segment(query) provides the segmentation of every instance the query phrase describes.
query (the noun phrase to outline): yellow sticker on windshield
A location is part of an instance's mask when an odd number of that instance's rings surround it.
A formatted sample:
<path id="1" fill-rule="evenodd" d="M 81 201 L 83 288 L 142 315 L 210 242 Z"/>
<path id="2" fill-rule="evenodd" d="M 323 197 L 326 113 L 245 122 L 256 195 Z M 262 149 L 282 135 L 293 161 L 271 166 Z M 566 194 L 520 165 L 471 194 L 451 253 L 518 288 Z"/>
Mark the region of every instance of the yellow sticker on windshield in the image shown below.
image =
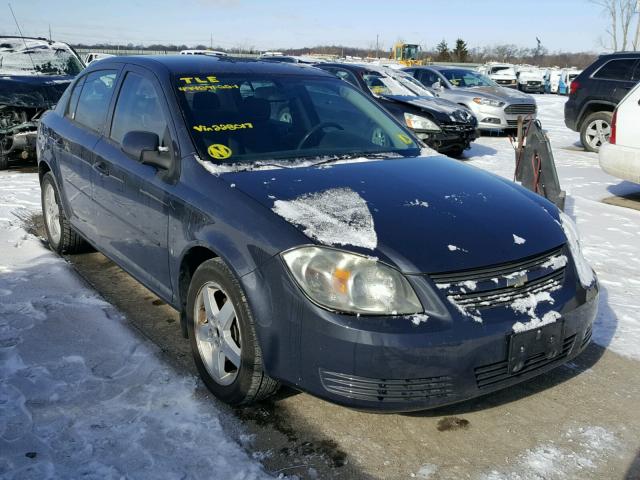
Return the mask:
<path id="1" fill-rule="evenodd" d="M 407 145 L 411 145 L 413 142 L 410 137 L 405 134 L 401 133 L 400 132 L 397 136 L 401 141 Z"/>
<path id="2" fill-rule="evenodd" d="M 228 158 L 232 156 L 232 150 L 228 147 L 224 145 L 220 144 L 213 144 L 208 147 L 208 154 L 213 158 L 219 160 L 223 160 Z"/>

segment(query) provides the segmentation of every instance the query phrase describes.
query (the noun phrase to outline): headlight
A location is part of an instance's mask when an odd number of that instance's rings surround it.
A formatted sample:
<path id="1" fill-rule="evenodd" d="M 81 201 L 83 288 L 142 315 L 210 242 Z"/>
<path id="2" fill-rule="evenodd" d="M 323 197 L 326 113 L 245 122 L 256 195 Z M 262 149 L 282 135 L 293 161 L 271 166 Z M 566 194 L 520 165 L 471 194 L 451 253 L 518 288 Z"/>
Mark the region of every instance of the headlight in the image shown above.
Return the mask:
<path id="1" fill-rule="evenodd" d="M 585 287 L 591 286 L 594 280 L 594 274 L 592 269 L 584 257 L 581 250 L 579 236 L 577 228 L 575 224 L 571 218 L 563 212 L 560 212 L 561 225 L 566 236 L 574 261 L 581 284 Z"/>
<path id="2" fill-rule="evenodd" d="M 410 128 L 414 130 L 419 130 L 434 131 L 436 132 L 441 131 L 440 127 L 433 121 L 425 117 L 415 115 L 407 113 L 404 114 L 406 124 Z"/>
<path id="3" fill-rule="evenodd" d="M 484 105 L 501 108 L 505 105 L 505 103 L 500 101 L 479 97 L 476 97 L 472 99 L 476 104 L 480 105 Z"/>
<path id="4" fill-rule="evenodd" d="M 281 255 L 299 286 L 311 300 L 322 306 L 335 311 L 360 314 L 387 315 L 401 315 L 421 313 L 423 308 L 413 289 L 405 277 L 398 271 L 370 258 L 333 249 L 311 246 L 291 250 Z"/>

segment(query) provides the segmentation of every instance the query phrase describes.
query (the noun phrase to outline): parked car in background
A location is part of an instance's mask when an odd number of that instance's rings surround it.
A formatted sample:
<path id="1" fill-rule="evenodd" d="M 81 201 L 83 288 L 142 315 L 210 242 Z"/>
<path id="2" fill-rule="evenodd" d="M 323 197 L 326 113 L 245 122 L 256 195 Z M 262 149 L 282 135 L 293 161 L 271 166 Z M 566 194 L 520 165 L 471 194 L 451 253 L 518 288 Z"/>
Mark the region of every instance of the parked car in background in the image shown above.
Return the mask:
<path id="1" fill-rule="evenodd" d="M 640 83 L 621 101 L 614 112 L 611 125 L 611 134 L 608 143 L 604 143 L 599 150 L 599 156 L 600 164 L 604 171 L 616 177 L 629 181 L 640 184 L 640 135 L 639 131 L 640 121 Z"/>
<path id="2" fill-rule="evenodd" d="M 614 110 L 618 104 L 640 80 L 640 52 L 624 52 L 602 56 L 575 78 L 572 82 L 568 100 L 565 106 L 565 125 L 572 130 L 580 133 L 580 140 L 585 149 L 596 153 L 601 145 L 607 142 L 611 133 L 611 121 Z"/>
<path id="3" fill-rule="evenodd" d="M 535 118 L 537 114 L 537 107 L 535 99 L 530 95 L 501 87 L 487 77 L 473 70 L 456 67 L 432 66 L 408 68 L 404 70 L 412 75 L 426 87 L 431 89 L 439 97 L 461 105 L 473 112 L 478 120 L 478 128 L 487 131 L 497 131 L 517 128 L 518 116 L 530 116 Z"/>
<path id="4" fill-rule="evenodd" d="M 55 108 L 44 116 L 39 126 L 38 153 L 45 232 L 52 250 L 72 253 L 84 238 L 181 313 L 181 324 L 188 334 L 196 366 L 207 387 L 222 401 L 235 405 L 252 403 L 273 394 L 281 382 L 334 402 L 361 409 L 411 411 L 457 402 L 515 385 L 572 360 L 588 346 L 598 303 L 598 281 L 581 253 L 574 222 L 544 198 L 505 179 L 441 156 L 421 158 L 421 147 L 408 130 L 359 89 L 320 70 L 281 64 L 174 55 L 158 57 L 121 57 L 97 62 L 79 76 Z M 291 122 L 278 120 L 267 97 L 290 104 Z"/>
<path id="5" fill-rule="evenodd" d="M 308 59 L 303 57 L 282 55 L 260 55 L 259 60 L 268 62 L 287 63 L 305 64 L 309 65 L 317 63 L 319 61 L 316 59 Z"/>
<path id="6" fill-rule="evenodd" d="M 335 75 L 357 87 L 373 98 L 383 107 L 395 116 L 397 120 L 411 128 L 415 134 L 429 146 L 442 153 L 459 158 L 477 136 L 477 120 L 473 114 L 450 101 L 437 98 L 413 77 L 404 72 L 384 67 L 369 65 L 326 63 L 315 66 Z"/>
<path id="7" fill-rule="evenodd" d="M 544 73 L 542 70 L 534 68 L 529 68 L 520 70 L 517 75 L 517 86 L 518 90 L 528 93 L 544 93 Z"/>
<path id="8" fill-rule="evenodd" d="M 85 65 L 89 65 L 91 62 L 102 59 L 107 58 L 113 57 L 115 55 L 105 53 L 95 52 L 90 52 L 85 55 L 84 60 Z"/>
<path id="9" fill-rule="evenodd" d="M 560 79 L 562 72 L 558 69 L 549 69 L 545 74 L 544 80 L 545 90 L 546 93 L 557 94 L 558 92 Z"/>
<path id="10" fill-rule="evenodd" d="M 571 89 L 571 85 L 574 79 L 579 76 L 582 71 L 575 69 L 562 69 L 560 77 L 558 87 L 558 94 L 563 95 L 569 95 Z"/>
<path id="11" fill-rule="evenodd" d="M 515 89 L 517 88 L 517 80 L 516 71 L 514 65 L 508 64 L 488 64 L 480 71 L 483 73 L 500 86 Z"/>
<path id="12" fill-rule="evenodd" d="M 35 159 L 36 148 L 36 135 L 38 122 L 43 112 L 54 106 L 74 77 L 84 68 L 84 64 L 76 53 L 69 45 L 40 38 L 0 37 L 0 170 L 7 169 L 11 160 Z"/>

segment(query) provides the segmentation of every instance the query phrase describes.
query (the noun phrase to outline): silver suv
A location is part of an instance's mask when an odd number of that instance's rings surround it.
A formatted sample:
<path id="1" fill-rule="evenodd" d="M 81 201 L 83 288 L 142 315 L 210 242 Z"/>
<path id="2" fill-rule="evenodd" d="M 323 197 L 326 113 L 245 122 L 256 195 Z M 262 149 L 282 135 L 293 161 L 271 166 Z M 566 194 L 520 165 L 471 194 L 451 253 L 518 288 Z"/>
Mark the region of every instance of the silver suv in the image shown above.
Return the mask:
<path id="1" fill-rule="evenodd" d="M 515 90 L 501 87 L 487 77 L 473 70 L 455 67 L 429 66 L 408 68 L 404 70 L 412 75 L 437 96 L 464 106 L 473 112 L 478 120 L 478 129 L 483 130 L 503 130 L 516 128 L 519 116 L 531 116 L 535 118 L 537 114 L 537 107 L 535 99 L 531 96 Z"/>

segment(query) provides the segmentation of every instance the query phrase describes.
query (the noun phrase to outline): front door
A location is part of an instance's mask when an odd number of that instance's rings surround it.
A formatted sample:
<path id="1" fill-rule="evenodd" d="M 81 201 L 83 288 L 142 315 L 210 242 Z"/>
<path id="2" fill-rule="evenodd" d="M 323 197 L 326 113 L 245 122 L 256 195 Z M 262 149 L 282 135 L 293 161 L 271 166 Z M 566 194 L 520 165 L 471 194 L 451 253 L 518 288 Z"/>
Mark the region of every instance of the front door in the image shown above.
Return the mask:
<path id="1" fill-rule="evenodd" d="M 170 202 L 168 190 L 170 186 L 162 172 L 152 166 L 146 165 L 124 153 L 121 142 L 129 131 L 144 131 L 157 134 L 161 145 L 171 149 L 172 145 L 165 98 L 153 74 L 144 70 L 130 67 L 123 79 L 112 115 L 110 131 L 99 141 L 95 149 L 93 185 L 93 197 L 97 210 L 97 223 L 101 224 L 100 243 L 104 249 L 136 277 L 156 292 L 169 298 L 171 293 L 167 239 Z"/>

